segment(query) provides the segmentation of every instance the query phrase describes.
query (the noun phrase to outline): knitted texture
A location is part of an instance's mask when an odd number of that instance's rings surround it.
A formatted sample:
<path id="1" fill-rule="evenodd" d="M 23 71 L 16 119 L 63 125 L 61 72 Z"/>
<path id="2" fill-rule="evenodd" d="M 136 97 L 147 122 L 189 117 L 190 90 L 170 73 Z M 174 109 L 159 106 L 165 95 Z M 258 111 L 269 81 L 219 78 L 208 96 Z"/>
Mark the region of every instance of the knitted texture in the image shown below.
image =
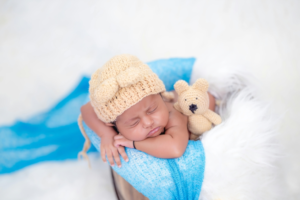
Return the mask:
<path id="1" fill-rule="evenodd" d="M 198 200 L 199 198 L 204 176 L 205 160 L 205 156 L 203 147 L 201 141 L 189 141 L 188 145 L 184 154 L 180 158 L 172 159 L 163 159 L 154 157 L 135 149 L 125 148 L 125 150 L 129 158 L 129 162 L 125 162 L 122 157 L 120 157 L 122 165 L 120 169 L 116 165 L 112 167 L 113 169 L 136 189 L 151 200 Z M 83 126 L 92 143 L 97 149 L 99 151 L 101 139 L 83 122 Z"/>
<path id="2" fill-rule="evenodd" d="M 149 67 L 134 56 L 130 55 L 118 55 L 109 60 L 103 67 L 98 69 L 91 77 L 89 90 L 90 94 L 90 100 L 95 112 L 100 120 L 107 123 L 115 121 L 117 117 L 123 113 L 126 110 L 137 103 L 148 95 L 160 93 L 165 91 L 165 87 L 162 81 L 158 77 Z"/>
<path id="3" fill-rule="evenodd" d="M 187 82 L 181 80 L 176 82 L 174 86 L 175 90 L 178 94 L 178 102 L 174 104 L 175 109 L 176 109 L 185 115 L 189 116 L 188 121 L 188 128 L 190 132 L 191 130 L 192 135 L 192 139 L 196 139 L 199 135 L 211 129 L 212 123 L 216 125 L 220 124 L 222 121 L 221 117 L 217 114 L 209 109 L 209 98 L 207 92 L 209 84 L 205 79 L 199 79 L 190 87 Z"/>

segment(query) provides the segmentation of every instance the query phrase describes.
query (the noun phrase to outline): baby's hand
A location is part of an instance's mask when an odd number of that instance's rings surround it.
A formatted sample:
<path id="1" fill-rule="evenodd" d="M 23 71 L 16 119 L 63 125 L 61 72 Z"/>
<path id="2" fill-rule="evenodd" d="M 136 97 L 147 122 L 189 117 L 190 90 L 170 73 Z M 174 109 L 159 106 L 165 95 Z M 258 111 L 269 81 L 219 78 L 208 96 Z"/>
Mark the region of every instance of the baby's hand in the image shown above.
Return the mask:
<path id="1" fill-rule="evenodd" d="M 118 148 L 121 146 L 125 147 L 134 148 L 133 143 L 133 141 L 127 139 L 123 136 L 121 134 L 119 135 L 114 136 L 115 142 L 114 141 L 114 146 Z"/>
<path id="2" fill-rule="evenodd" d="M 121 163 L 119 155 L 119 152 L 123 158 L 127 163 L 129 160 L 123 146 L 115 147 L 114 144 L 114 135 L 106 135 L 101 137 L 101 143 L 100 147 L 101 151 L 101 156 L 103 161 L 106 162 L 106 154 L 111 166 L 114 166 L 114 159 L 119 168 L 120 166 L 121 168 Z"/>

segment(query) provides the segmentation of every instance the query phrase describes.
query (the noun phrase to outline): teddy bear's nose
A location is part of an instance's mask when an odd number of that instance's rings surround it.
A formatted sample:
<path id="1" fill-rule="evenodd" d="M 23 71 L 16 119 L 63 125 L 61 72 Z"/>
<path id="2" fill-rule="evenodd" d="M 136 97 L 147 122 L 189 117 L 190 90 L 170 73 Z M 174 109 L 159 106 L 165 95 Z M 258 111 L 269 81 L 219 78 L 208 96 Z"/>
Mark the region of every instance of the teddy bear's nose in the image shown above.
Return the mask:
<path id="1" fill-rule="evenodd" d="M 193 104 L 192 103 L 189 107 L 189 109 L 194 115 L 194 110 L 195 112 L 198 108 L 197 105 Z"/>

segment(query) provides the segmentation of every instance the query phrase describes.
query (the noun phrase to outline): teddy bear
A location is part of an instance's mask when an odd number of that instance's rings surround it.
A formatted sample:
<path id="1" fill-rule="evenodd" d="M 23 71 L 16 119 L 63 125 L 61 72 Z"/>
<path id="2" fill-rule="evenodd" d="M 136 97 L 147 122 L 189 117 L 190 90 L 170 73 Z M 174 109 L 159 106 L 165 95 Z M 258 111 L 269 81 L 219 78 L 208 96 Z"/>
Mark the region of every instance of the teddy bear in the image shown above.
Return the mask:
<path id="1" fill-rule="evenodd" d="M 209 84 L 205 79 L 200 78 L 190 87 L 186 81 L 180 80 L 175 83 L 174 88 L 178 95 L 178 101 L 174 104 L 174 108 L 180 112 L 188 117 L 188 128 L 191 133 L 190 139 L 195 140 L 203 133 L 211 129 L 212 128 L 212 124 L 217 125 L 221 123 L 222 121 L 221 117 L 217 114 L 209 109 L 209 97 L 207 93 L 208 88 Z"/>

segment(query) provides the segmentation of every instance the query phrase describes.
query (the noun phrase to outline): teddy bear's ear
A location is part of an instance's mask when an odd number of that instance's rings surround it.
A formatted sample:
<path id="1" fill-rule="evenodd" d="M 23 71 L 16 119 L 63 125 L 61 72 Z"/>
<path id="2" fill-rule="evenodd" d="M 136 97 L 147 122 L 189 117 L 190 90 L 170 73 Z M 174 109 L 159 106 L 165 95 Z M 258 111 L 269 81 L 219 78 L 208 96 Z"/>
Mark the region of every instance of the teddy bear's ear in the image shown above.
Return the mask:
<path id="1" fill-rule="evenodd" d="M 175 90 L 179 96 L 182 92 L 183 92 L 189 89 L 189 87 L 188 83 L 182 80 L 180 80 L 176 82 L 174 86 Z"/>
<path id="2" fill-rule="evenodd" d="M 206 92 L 207 91 L 209 86 L 208 82 L 204 79 L 201 78 L 197 80 L 192 86 L 192 88 L 197 89 L 203 92 Z"/>

